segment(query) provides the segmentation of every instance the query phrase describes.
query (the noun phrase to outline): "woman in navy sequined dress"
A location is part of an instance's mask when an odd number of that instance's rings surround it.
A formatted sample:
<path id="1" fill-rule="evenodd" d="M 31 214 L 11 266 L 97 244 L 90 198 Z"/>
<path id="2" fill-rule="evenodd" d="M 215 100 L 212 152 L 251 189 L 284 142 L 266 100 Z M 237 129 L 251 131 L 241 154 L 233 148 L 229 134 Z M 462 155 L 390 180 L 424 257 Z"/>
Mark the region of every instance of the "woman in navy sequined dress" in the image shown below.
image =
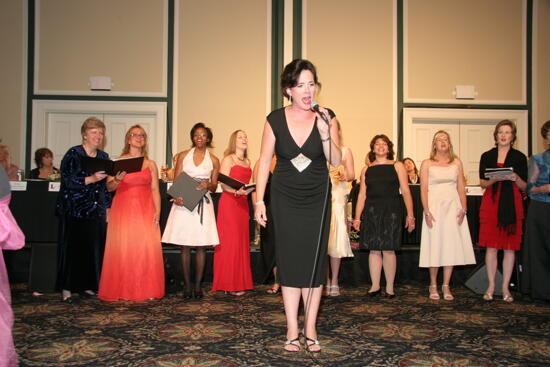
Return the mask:
<path id="1" fill-rule="evenodd" d="M 63 301 L 72 303 L 72 292 L 77 292 L 82 298 L 94 296 L 99 284 L 106 234 L 106 210 L 111 206 L 111 196 L 109 192 L 115 189 L 126 173 L 120 172 L 115 176 L 108 176 L 103 171 L 95 172 L 88 172 L 82 168 L 82 159 L 87 156 L 108 159 L 108 154 L 99 149 L 103 146 L 105 127 L 102 121 L 96 118 L 88 118 L 81 127 L 82 145 L 75 146 L 69 149 L 62 159 L 61 166 L 61 185 L 56 209 L 59 221 L 57 277 L 57 288 L 61 290 Z"/>

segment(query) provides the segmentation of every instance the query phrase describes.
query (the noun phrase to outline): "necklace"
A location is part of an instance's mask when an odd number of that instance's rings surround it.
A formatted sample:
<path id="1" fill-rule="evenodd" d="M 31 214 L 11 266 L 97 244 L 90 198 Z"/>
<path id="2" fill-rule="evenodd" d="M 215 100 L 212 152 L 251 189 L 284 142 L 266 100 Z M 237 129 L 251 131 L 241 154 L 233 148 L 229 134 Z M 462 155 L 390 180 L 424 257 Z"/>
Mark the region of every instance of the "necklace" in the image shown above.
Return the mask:
<path id="1" fill-rule="evenodd" d="M 244 156 L 243 158 L 240 158 L 235 152 L 235 156 L 239 161 L 243 162 L 245 160 Z"/>

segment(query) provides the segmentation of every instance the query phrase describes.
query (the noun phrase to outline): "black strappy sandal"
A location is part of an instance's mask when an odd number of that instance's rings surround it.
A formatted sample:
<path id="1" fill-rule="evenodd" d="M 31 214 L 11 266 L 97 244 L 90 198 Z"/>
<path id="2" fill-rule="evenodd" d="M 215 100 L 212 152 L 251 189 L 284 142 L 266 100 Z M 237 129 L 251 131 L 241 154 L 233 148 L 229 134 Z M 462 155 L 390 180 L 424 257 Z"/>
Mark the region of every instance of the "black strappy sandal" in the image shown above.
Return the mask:
<path id="1" fill-rule="evenodd" d="M 288 340 L 284 343 L 284 347 L 283 348 L 286 352 L 295 353 L 296 353 L 301 351 L 300 336 L 299 336 L 294 339 L 290 340 Z M 286 346 L 290 346 L 289 345 L 294 347 L 298 349 L 294 350 L 290 350 L 285 348 Z M 294 344 L 297 342 L 298 342 L 298 344 Z"/>
<path id="2" fill-rule="evenodd" d="M 317 350 L 311 350 L 310 348 L 315 345 L 321 346 L 318 340 L 319 339 L 314 339 L 307 337 L 304 333 L 305 343 L 305 350 L 308 352 L 313 353 L 317 353 L 321 352 L 321 349 Z"/>

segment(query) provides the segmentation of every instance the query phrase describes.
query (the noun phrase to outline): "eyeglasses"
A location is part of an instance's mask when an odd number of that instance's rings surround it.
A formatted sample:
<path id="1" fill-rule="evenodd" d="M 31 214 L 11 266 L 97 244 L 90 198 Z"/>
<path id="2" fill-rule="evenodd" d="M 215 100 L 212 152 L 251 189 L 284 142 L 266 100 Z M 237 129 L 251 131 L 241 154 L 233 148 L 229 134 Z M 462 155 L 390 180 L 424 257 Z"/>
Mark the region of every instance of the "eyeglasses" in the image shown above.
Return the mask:
<path id="1" fill-rule="evenodd" d="M 135 133 L 130 133 L 130 137 L 132 137 L 145 138 L 145 134 Z"/>

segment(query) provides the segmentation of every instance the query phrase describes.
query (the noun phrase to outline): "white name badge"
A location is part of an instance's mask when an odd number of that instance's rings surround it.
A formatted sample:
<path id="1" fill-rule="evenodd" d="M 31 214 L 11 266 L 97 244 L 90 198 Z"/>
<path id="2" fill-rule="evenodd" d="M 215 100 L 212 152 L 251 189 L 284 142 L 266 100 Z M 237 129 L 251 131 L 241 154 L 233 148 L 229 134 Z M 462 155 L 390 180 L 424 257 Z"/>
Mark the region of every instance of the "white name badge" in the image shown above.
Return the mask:
<path id="1" fill-rule="evenodd" d="M 26 191 L 27 189 L 27 182 L 25 181 L 10 181 L 11 192 L 12 191 Z"/>
<path id="2" fill-rule="evenodd" d="M 59 192 L 60 190 L 60 182 L 49 182 L 48 187 L 48 191 L 51 192 Z"/>

